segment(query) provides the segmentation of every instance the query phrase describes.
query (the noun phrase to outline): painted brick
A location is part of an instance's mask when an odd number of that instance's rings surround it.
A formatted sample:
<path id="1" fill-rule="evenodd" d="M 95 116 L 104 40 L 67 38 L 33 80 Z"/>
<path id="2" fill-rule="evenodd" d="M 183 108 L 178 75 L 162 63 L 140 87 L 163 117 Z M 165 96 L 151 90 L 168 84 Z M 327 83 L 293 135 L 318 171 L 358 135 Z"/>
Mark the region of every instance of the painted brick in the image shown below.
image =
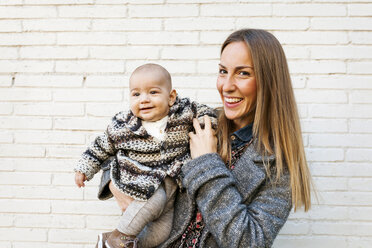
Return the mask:
<path id="1" fill-rule="evenodd" d="M 15 77 L 15 81 L 14 85 L 18 87 L 73 87 L 81 87 L 82 85 L 83 77 L 81 76 L 59 75 L 42 75 L 38 76 L 30 75 L 18 75 Z"/>
<path id="2" fill-rule="evenodd" d="M 14 5 L 22 5 L 22 2 L 24 1 L 20 0 L 4 0 L 0 2 L 0 5 L 11 5 L 9 6 Z"/>
<path id="3" fill-rule="evenodd" d="M 350 95 L 351 104 L 352 103 L 372 103 L 372 90 L 367 91 L 365 90 L 363 91 L 353 91 Z"/>
<path id="4" fill-rule="evenodd" d="M 278 237 L 274 243 L 274 247 L 287 248 L 300 247 L 304 248 L 323 247 L 329 247 L 348 248 L 347 239 L 343 237 L 331 237 L 333 236 L 322 237 L 312 235 L 312 236 L 308 237 L 304 236 L 288 236 Z"/>
<path id="5" fill-rule="evenodd" d="M 28 227 L 33 228 L 35 225 L 39 227 L 46 228 L 52 227 L 53 228 L 84 228 L 84 222 L 85 224 L 84 216 L 68 215 L 48 215 L 38 214 L 30 216 L 31 215 L 17 214 L 14 219 L 14 225 L 17 227 Z"/>
<path id="6" fill-rule="evenodd" d="M 66 32 L 62 33 L 57 33 L 57 44 L 62 45 L 118 45 L 124 45 L 126 42 L 126 37 L 125 33 L 111 32 L 79 32 L 78 34 L 75 32 Z"/>
<path id="7" fill-rule="evenodd" d="M 311 17 L 316 16 L 346 16 L 347 12 L 346 6 L 338 4 L 317 4 L 311 3 L 313 4 L 273 4 L 273 15 L 276 16 L 309 16 Z"/>
<path id="8" fill-rule="evenodd" d="M 57 61 L 56 64 L 56 71 L 58 72 L 71 73 L 106 73 L 104 72 L 113 73 L 117 73 L 124 72 L 124 62 L 120 61 L 112 61 L 105 60 L 107 61 L 99 60 L 81 60 L 77 61 L 71 60 L 73 61 Z"/>
<path id="9" fill-rule="evenodd" d="M 62 2 L 57 2 L 53 0 L 24 0 L 24 4 L 37 5 L 57 5 L 74 4 L 91 4 L 95 1 L 93 0 L 65 0 Z"/>
<path id="10" fill-rule="evenodd" d="M 19 20 L 0 20 L 0 32 L 21 32 L 22 30 L 22 22 Z"/>
<path id="11" fill-rule="evenodd" d="M 7 214 L 0 214 L 0 228 L 3 227 L 9 227 L 13 226 L 13 218 L 15 218 L 11 215 Z"/>
<path id="12" fill-rule="evenodd" d="M 182 47 L 165 47 L 162 49 L 161 56 L 162 59 L 176 59 L 183 60 L 196 59 L 200 60 L 207 59 L 218 59 L 219 57 L 219 49 L 221 48 L 214 46 L 197 46 L 199 47 L 191 46 L 186 46 Z"/>
<path id="13" fill-rule="evenodd" d="M 202 31 L 207 30 L 233 30 L 234 28 L 234 19 L 232 18 L 212 18 L 205 17 L 201 18 L 188 18 L 166 19 L 164 23 L 165 30 L 169 30 L 174 31 L 178 30 L 182 31 L 187 30 L 191 31 L 200 30 Z"/>
<path id="14" fill-rule="evenodd" d="M 1 60 L 2 59 L 14 59 L 18 58 L 18 53 L 17 48 L 9 47 L 0 47 Z"/>
<path id="15" fill-rule="evenodd" d="M 347 120 L 343 119 L 313 119 L 309 120 L 305 120 L 301 122 L 302 131 L 306 133 L 344 133 L 348 131 L 348 124 Z"/>
<path id="16" fill-rule="evenodd" d="M 295 222 L 291 221 L 287 221 L 283 228 L 281 229 L 280 233 L 284 235 L 286 234 L 297 235 L 304 235 L 310 232 L 310 225 L 307 223 L 302 222 L 302 223 Z"/>
<path id="17" fill-rule="evenodd" d="M 348 38 L 346 33 L 342 32 L 323 32 L 319 31 L 319 32 L 314 31 L 298 32 L 291 32 L 277 31 L 273 33 L 278 40 L 279 40 L 281 44 L 312 45 L 318 44 L 325 45 L 345 44 L 348 43 Z M 339 19 L 341 18 L 336 18 Z"/>
<path id="18" fill-rule="evenodd" d="M 72 103 L 29 103 L 25 104 L 16 104 L 14 107 L 14 111 L 15 115 L 20 116 L 75 116 L 82 116 L 84 113 L 84 108 L 83 104 L 79 103 L 80 104 Z"/>
<path id="19" fill-rule="evenodd" d="M 372 63 L 372 62 L 348 62 L 347 69 L 348 73 L 353 74 L 370 74 L 371 72 L 370 67 L 371 69 Z"/>
<path id="20" fill-rule="evenodd" d="M 371 11 L 372 13 L 372 8 L 371 4 L 349 4 L 348 7 L 348 15 L 351 16 L 370 16 Z"/>
<path id="21" fill-rule="evenodd" d="M 52 213 L 57 214 L 55 213 L 64 214 L 73 214 L 96 215 L 100 215 L 103 213 L 113 215 L 119 215 L 119 209 L 116 202 L 112 201 L 97 201 L 99 200 L 91 201 L 73 201 L 65 202 L 56 200 L 51 202 L 52 209 Z"/>
<path id="22" fill-rule="evenodd" d="M 342 177 L 371 177 L 372 173 L 372 168 L 366 163 L 362 163 L 358 162 L 354 163 L 349 162 L 345 163 L 346 162 L 332 163 L 325 162 L 323 163 L 311 163 L 310 170 L 311 168 L 311 174 L 314 176 L 319 176 Z"/>
<path id="23" fill-rule="evenodd" d="M 313 182 L 315 183 L 315 187 L 317 191 L 344 191 L 348 190 L 348 179 L 346 178 L 337 178 L 323 177 L 321 178 L 313 178 Z"/>
<path id="24" fill-rule="evenodd" d="M 23 59 L 69 59 L 88 58 L 89 54 L 88 53 L 88 48 L 84 47 L 64 47 L 60 46 L 56 47 L 44 47 L 46 46 L 38 47 L 33 46 L 31 47 L 24 47 L 20 48 L 20 58 Z"/>
<path id="25" fill-rule="evenodd" d="M 335 118 L 371 118 L 372 116 L 372 112 L 370 111 L 370 107 L 367 105 L 361 105 L 353 104 L 355 105 L 337 104 L 329 104 L 325 105 L 315 104 L 310 106 L 310 114 L 312 117 Z"/>
<path id="26" fill-rule="evenodd" d="M 143 45 L 179 45 L 198 44 L 198 32 L 145 32 L 147 33 L 139 32 L 132 32 L 127 34 L 128 36 L 128 44 Z"/>
<path id="27" fill-rule="evenodd" d="M 372 135 L 364 134 L 360 135 L 356 134 L 331 134 L 327 133 L 329 134 L 310 134 L 309 137 L 310 145 L 314 147 L 362 147 L 360 148 L 372 147 Z M 347 142 L 344 141 L 347 140 Z"/>
<path id="28" fill-rule="evenodd" d="M 126 104 L 119 104 L 101 103 L 94 103 L 90 104 L 87 104 L 86 108 L 87 116 L 92 117 L 113 117 L 115 114 L 121 112 L 119 111 L 124 111 L 129 109 L 129 103 L 125 105 Z"/>
<path id="29" fill-rule="evenodd" d="M 6 228 L 0 228 L 0 240 L 24 241 L 30 241 L 28 242 L 35 241 L 47 241 L 47 230 L 45 229 L 29 228 L 10 228 L 12 229 Z"/>
<path id="30" fill-rule="evenodd" d="M 158 59 L 159 57 L 160 49 L 149 46 L 125 46 L 127 47 L 119 46 L 109 46 L 101 47 L 92 47 L 89 49 L 91 58 L 98 59 L 120 59 L 124 60 L 131 59 Z"/>
<path id="31" fill-rule="evenodd" d="M 52 33 L 0 33 L 0 45 L 12 46 L 27 45 L 51 45 L 56 43 L 56 35 Z"/>
<path id="32" fill-rule="evenodd" d="M 89 31 L 91 21 L 89 20 L 71 19 L 64 19 L 58 18 L 60 19 L 49 19 L 27 20 L 23 20 L 22 25 L 23 23 L 23 30 L 28 32 L 33 31 L 31 32 L 48 31 Z"/>
<path id="33" fill-rule="evenodd" d="M 87 216 L 86 219 L 87 227 L 90 228 L 94 229 L 98 227 L 103 228 L 111 229 L 115 227 L 119 221 L 120 216 Z"/>
<path id="34" fill-rule="evenodd" d="M 58 130 L 99 130 L 103 131 L 107 126 L 109 124 L 109 120 L 102 119 L 98 118 L 78 118 L 74 117 L 76 118 L 56 118 L 54 124 L 54 128 Z"/>
<path id="35" fill-rule="evenodd" d="M 368 207 L 360 207 L 357 206 L 349 208 L 349 215 L 352 220 L 365 221 L 370 220 L 368 221 L 372 220 L 372 207 L 366 206 Z"/>
<path id="36" fill-rule="evenodd" d="M 198 6 L 196 5 L 178 5 L 168 4 L 166 5 L 130 5 L 129 8 L 129 16 L 133 18 L 134 17 L 138 17 L 142 18 L 145 17 L 149 18 L 156 17 L 182 17 L 197 16 L 198 14 Z"/>
<path id="37" fill-rule="evenodd" d="M 350 178 L 349 181 L 349 189 L 352 191 L 370 191 L 370 189 L 372 185 L 372 183 L 370 179 L 362 178 Z"/>
<path id="38" fill-rule="evenodd" d="M 42 73 L 47 72 L 53 72 L 54 68 L 53 62 L 51 61 L 44 62 L 40 61 L 36 61 L 26 60 L 25 61 L 19 60 L 8 60 L 6 61 L 0 61 L 0 72 L 6 72 L 6 73 L 10 72 L 14 72 L 18 73 L 19 72 L 23 73 L 23 72 L 27 73 L 40 72 Z"/>
<path id="39" fill-rule="evenodd" d="M 190 75 L 192 76 L 178 76 L 172 77 L 172 82 L 173 88 L 177 89 L 182 88 L 196 88 L 200 89 L 202 88 L 211 89 L 215 89 L 216 87 L 216 81 L 217 77 L 215 75 L 213 76 L 194 76 Z"/>
<path id="40" fill-rule="evenodd" d="M 275 17 L 270 16 L 266 17 L 258 17 L 240 18 L 236 20 L 236 29 L 251 27 L 268 30 L 307 30 L 310 26 L 310 19 L 301 17 Z"/>
<path id="41" fill-rule="evenodd" d="M 49 90 L 31 89 L 16 89 L 12 88 L 14 89 L 2 89 L 0 93 L 0 99 L 3 101 L 47 101 L 51 100 L 51 93 Z"/>
<path id="42" fill-rule="evenodd" d="M 170 60 L 162 60 L 162 61 L 158 63 L 168 70 L 171 75 L 179 73 L 179 74 L 183 74 L 186 72 L 191 74 L 196 72 L 196 64 L 194 61 L 190 61 Z M 137 67 L 145 63 L 153 62 L 151 61 L 141 61 L 137 60 L 135 61 L 128 61 L 126 64 L 126 71 L 130 72 L 134 71 Z"/>
<path id="43" fill-rule="evenodd" d="M 53 93 L 53 98 L 55 101 L 74 102 L 110 102 L 121 101 L 123 97 L 123 93 L 121 91 L 113 89 L 77 89 L 73 90 L 55 90 Z"/>
<path id="44" fill-rule="evenodd" d="M 204 31 L 200 33 L 200 40 L 201 44 L 211 44 L 221 46 L 221 45 L 231 32 L 229 31 L 220 32 L 214 31 Z"/>
<path id="45" fill-rule="evenodd" d="M 13 104 L 7 103 L 0 103 L 0 115 L 8 115 L 12 113 L 13 111 Z"/>
<path id="46" fill-rule="evenodd" d="M 300 74 L 324 74 L 335 73 L 333 74 L 340 73 L 345 73 L 347 69 L 346 68 L 346 63 L 342 61 L 331 60 L 327 61 L 316 61 L 312 60 L 314 61 L 288 61 L 289 67 L 291 73 Z"/>
<path id="47" fill-rule="evenodd" d="M 12 84 L 12 77 L 10 76 L 1 76 L 0 74 L 0 87 L 10 87 Z"/>
<path id="48" fill-rule="evenodd" d="M 197 65 L 197 72 L 205 74 L 216 75 L 217 71 L 218 73 L 218 68 L 219 60 L 201 60 L 203 61 L 199 61 Z"/>
<path id="49" fill-rule="evenodd" d="M 0 16 L 3 18 L 15 19 L 18 18 L 47 18 L 56 17 L 57 15 L 57 11 L 55 7 L 43 6 L 13 6 L 15 7 L 9 6 L 5 6 L 7 7 L 0 6 Z"/>
<path id="50" fill-rule="evenodd" d="M 49 173 L 29 172 L 10 172 L 8 173 L 3 173 L 0 175 L 1 181 L 0 179 L 0 184 L 11 185 L 50 185 L 51 181 L 51 176 L 53 176 Z"/>
<path id="51" fill-rule="evenodd" d="M 212 16 L 225 17 L 225 16 L 229 17 L 233 16 L 235 17 L 258 16 L 270 16 L 272 11 L 272 6 L 269 4 L 248 4 L 244 3 L 238 4 L 207 4 L 201 5 L 200 12 L 200 16 Z"/>
<path id="52" fill-rule="evenodd" d="M 51 129 L 52 125 L 52 121 L 51 118 L 42 118 L 34 117 L 30 118 L 18 117 L 2 117 L 0 120 L 0 129 L 39 129 L 43 130 L 47 129 Z"/>
<path id="53" fill-rule="evenodd" d="M 11 248 L 90 248 L 93 244 L 93 243 L 88 246 L 84 246 L 83 244 L 77 244 L 59 243 L 49 243 L 31 242 L 13 242 L 13 247 Z"/>
<path id="54" fill-rule="evenodd" d="M 346 160 L 349 161 L 357 161 L 364 162 L 371 161 L 372 159 L 372 155 L 370 151 L 370 149 L 348 149 L 346 152 Z"/>
<path id="55" fill-rule="evenodd" d="M 343 206 L 347 205 L 351 207 L 352 206 L 371 206 L 372 198 L 371 194 L 368 192 L 319 192 L 320 197 L 322 200 L 320 204 L 325 205 L 334 205 Z"/>
<path id="56" fill-rule="evenodd" d="M 127 1 L 131 4 L 161 4 L 165 2 L 165 0 L 129 0 Z"/>
<path id="57" fill-rule="evenodd" d="M 370 77 L 366 75 L 340 75 L 334 76 L 330 75 L 324 76 L 318 76 L 314 75 L 314 76 L 309 77 L 307 81 L 307 84 L 309 88 L 321 89 L 372 89 L 372 84 L 370 80 Z"/>
<path id="58" fill-rule="evenodd" d="M 371 59 L 372 57 L 372 47 L 366 46 L 326 46 L 322 47 L 316 46 L 318 47 L 312 47 L 310 48 L 311 54 L 311 58 L 316 59 L 364 59 L 368 58 Z"/>
<path id="59" fill-rule="evenodd" d="M 202 89 L 197 91 L 197 101 L 203 102 L 206 103 L 221 103 L 221 98 L 217 90 L 213 89 L 214 90 L 202 90 Z"/>
<path id="60" fill-rule="evenodd" d="M 113 18 L 115 17 L 122 18 L 126 16 L 126 13 L 127 7 L 122 5 L 116 6 L 90 5 L 86 5 L 84 6 L 62 6 L 58 7 L 59 18 L 60 17 L 85 18 Z"/>
<path id="61" fill-rule="evenodd" d="M 129 86 L 129 76 L 119 75 L 115 76 L 109 75 L 103 75 L 105 76 L 100 75 L 94 76 L 96 75 L 92 75 L 87 77 L 85 81 L 85 85 L 86 87 L 97 88 L 121 88 L 121 89 L 130 87 Z"/>
<path id="62" fill-rule="evenodd" d="M 310 26 L 312 30 L 344 30 L 357 31 L 372 30 L 372 25 L 369 18 L 313 18 L 312 17 Z"/>
<path id="63" fill-rule="evenodd" d="M 83 199 L 83 192 L 75 190 L 73 187 L 60 187 L 62 186 L 57 187 L 48 185 L 48 186 L 28 186 L 27 187 L 23 186 L 13 186 L 7 191 L 12 193 L 12 197 L 19 199 L 48 199 L 53 200 L 57 199 L 70 200 L 79 200 Z M 30 226 L 22 226 L 25 227 L 32 227 Z M 40 226 L 43 227 L 45 226 Z"/>
<path id="64" fill-rule="evenodd" d="M 360 32 L 352 31 L 354 32 L 350 32 L 349 36 L 352 43 L 355 44 L 370 44 L 370 40 L 372 39 L 372 32 Z"/>
<path id="65" fill-rule="evenodd" d="M 331 148 L 321 148 L 323 149 L 317 148 L 307 148 L 306 150 L 305 148 L 307 160 L 311 162 L 328 161 L 336 162 L 337 161 L 343 161 L 344 159 L 344 153 L 343 149 Z"/>
<path id="66" fill-rule="evenodd" d="M 137 19 L 101 19 L 93 20 L 92 23 L 92 30 L 95 31 L 152 31 L 161 30 L 162 28 L 162 20 L 152 19 L 141 19 L 135 18 Z"/>
<path id="67" fill-rule="evenodd" d="M 46 149 L 46 157 L 51 158 L 79 158 L 81 155 L 83 146 L 79 146 L 77 147 L 73 146 L 69 146 L 65 145 L 66 146 L 48 146 Z"/>
<path id="68" fill-rule="evenodd" d="M 0 199 L 0 211 L 3 213 L 50 213 L 51 207 L 51 201 L 49 200 L 34 200 L 26 199 L 28 200 L 14 199 Z M 0 237 L 4 237 L 4 235 L 0 235 Z M 10 238 L 8 237 L 7 241 Z"/>
<path id="69" fill-rule="evenodd" d="M 28 144 L 65 144 L 69 145 L 70 144 L 85 144 L 85 135 L 80 133 L 75 132 L 57 131 L 32 131 L 22 132 L 23 131 L 14 133 L 15 143 Z"/>
<path id="70" fill-rule="evenodd" d="M 372 133 L 372 120 L 368 119 L 364 120 L 362 119 L 356 120 L 358 119 L 353 119 L 351 120 L 350 121 L 350 132 L 355 133 Z"/>
<path id="71" fill-rule="evenodd" d="M 339 90 L 340 91 L 334 90 L 330 91 L 326 90 L 304 90 L 296 89 L 295 92 L 296 101 L 299 103 L 347 103 L 348 99 L 346 92 Z"/>
<path id="72" fill-rule="evenodd" d="M 5 159 L 5 158 L 1 160 L 5 163 L 0 167 L 0 171 L 8 171 L 27 172 L 31 171 L 32 172 L 38 171 L 39 172 L 52 172 L 56 174 L 66 172 L 71 172 L 73 167 L 76 162 L 76 159 L 58 159 L 36 158 L 20 158 L 16 160 L 11 158 Z M 53 179 L 54 177 L 56 175 L 53 175 Z"/>
<path id="73" fill-rule="evenodd" d="M 305 48 L 301 46 L 284 46 L 283 48 L 285 52 L 287 59 L 306 59 L 310 57 L 310 55 L 309 57 L 310 52 L 308 48 Z"/>
<path id="74" fill-rule="evenodd" d="M 6 145 L 0 144 L 0 157 L 44 157 L 45 153 L 45 148 L 37 146 L 29 145 L 16 145 L 14 144 L 10 145 Z"/>
<path id="75" fill-rule="evenodd" d="M 13 134 L 8 132 L 0 132 L 0 143 L 13 143 L 14 139 L 13 138 Z"/>

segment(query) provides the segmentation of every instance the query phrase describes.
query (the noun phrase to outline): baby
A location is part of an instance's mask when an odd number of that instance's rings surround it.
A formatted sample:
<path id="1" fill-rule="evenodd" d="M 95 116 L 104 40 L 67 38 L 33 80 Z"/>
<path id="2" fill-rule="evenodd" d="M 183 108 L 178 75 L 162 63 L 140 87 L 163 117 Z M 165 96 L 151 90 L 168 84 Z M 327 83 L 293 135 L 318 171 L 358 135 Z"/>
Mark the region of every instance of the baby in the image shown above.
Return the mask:
<path id="1" fill-rule="evenodd" d="M 140 247 L 154 247 L 165 241 L 171 230 L 173 215 L 173 203 L 177 186 L 176 181 L 180 185 L 179 173 L 182 165 L 190 159 L 188 133 L 193 130 L 193 118 L 198 118 L 203 122 L 203 115 L 209 115 L 214 128 L 216 124 L 216 112 L 207 106 L 193 102 L 186 98 L 179 98 L 172 86 L 170 74 L 162 66 L 155 64 L 146 64 L 137 68 L 130 77 L 130 111 L 117 113 L 113 118 L 105 133 L 97 137 L 90 147 L 84 152 L 75 169 L 75 182 L 79 187 L 84 186 L 84 181 L 89 180 L 100 170 L 103 162 L 112 156 L 116 156 L 109 162 L 110 170 L 110 186 L 124 194 L 134 199 L 123 213 L 115 230 L 108 234 L 100 236 L 96 247 L 136 247 L 139 240 Z"/>

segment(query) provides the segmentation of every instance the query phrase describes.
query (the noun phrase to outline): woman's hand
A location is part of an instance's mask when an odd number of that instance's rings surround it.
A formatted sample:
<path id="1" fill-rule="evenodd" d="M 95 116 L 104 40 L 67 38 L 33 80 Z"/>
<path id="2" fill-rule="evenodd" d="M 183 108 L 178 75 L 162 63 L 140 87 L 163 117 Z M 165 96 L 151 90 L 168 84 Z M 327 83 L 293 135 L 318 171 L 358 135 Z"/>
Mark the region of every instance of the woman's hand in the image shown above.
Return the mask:
<path id="1" fill-rule="evenodd" d="M 191 156 L 193 159 L 205 154 L 217 152 L 217 139 L 215 135 L 215 133 L 211 126 L 211 122 L 210 118 L 206 115 L 204 116 L 205 128 L 201 129 L 199 121 L 197 119 L 193 119 L 193 125 L 195 130 L 195 134 L 194 132 L 190 132 L 189 134 L 190 140 L 190 146 Z"/>

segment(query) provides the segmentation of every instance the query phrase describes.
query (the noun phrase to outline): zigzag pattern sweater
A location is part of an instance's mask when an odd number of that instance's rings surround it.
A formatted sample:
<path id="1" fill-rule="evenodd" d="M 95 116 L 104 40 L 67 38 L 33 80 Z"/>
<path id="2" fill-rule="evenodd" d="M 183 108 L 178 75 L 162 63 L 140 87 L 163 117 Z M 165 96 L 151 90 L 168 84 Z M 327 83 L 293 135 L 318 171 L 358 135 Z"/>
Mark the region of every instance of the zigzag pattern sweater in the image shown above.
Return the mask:
<path id="1" fill-rule="evenodd" d="M 83 154 L 74 170 L 85 174 L 88 180 L 92 179 L 94 175 L 100 170 L 100 165 L 111 156 L 117 156 L 111 165 L 111 178 L 114 185 L 124 193 L 138 200 L 146 200 L 150 198 L 167 175 L 177 180 L 182 165 L 190 159 L 188 133 L 193 130 L 192 119 L 197 117 L 202 122 L 202 116 L 207 115 L 211 118 L 214 129 L 217 123 L 217 116 L 215 110 L 205 105 L 192 102 L 187 98 L 177 98 L 175 104 L 170 108 L 168 122 L 165 130 L 166 136 L 164 140 L 160 141 L 148 134 L 142 124 L 141 119 L 133 115 L 132 111 L 120 112 L 114 116 L 111 123 L 103 134 L 97 137 L 94 141 Z"/>

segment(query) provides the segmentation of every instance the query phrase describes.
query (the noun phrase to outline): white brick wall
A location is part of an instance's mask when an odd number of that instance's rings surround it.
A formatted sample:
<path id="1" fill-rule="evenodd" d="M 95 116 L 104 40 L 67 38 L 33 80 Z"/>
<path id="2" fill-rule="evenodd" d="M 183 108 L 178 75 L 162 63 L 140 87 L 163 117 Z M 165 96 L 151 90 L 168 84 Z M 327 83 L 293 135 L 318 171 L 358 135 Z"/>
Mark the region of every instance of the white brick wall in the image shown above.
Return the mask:
<path id="1" fill-rule="evenodd" d="M 238 1 L 233 0 L 0 0 L 0 248 L 92 248 L 98 233 L 113 229 L 119 215 L 119 209 L 113 200 L 102 202 L 95 199 L 100 173 L 83 190 L 74 186 L 72 169 L 83 149 L 105 128 L 113 114 L 128 107 L 128 77 L 134 68 L 145 62 L 162 63 L 172 74 L 175 88 L 183 95 L 213 106 L 219 105 L 219 97 L 215 88 L 215 84 L 220 45 L 232 30 L 246 27 L 266 29 L 274 33 L 283 45 L 288 58 L 300 114 L 307 156 L 318 192 L 318 199 L 310 212 L 292 213 L 273 247 L 328 247 L 351 248 L 372 246 L 372 30 L 372 2 L 368 0 L 263 0 Z"/>

